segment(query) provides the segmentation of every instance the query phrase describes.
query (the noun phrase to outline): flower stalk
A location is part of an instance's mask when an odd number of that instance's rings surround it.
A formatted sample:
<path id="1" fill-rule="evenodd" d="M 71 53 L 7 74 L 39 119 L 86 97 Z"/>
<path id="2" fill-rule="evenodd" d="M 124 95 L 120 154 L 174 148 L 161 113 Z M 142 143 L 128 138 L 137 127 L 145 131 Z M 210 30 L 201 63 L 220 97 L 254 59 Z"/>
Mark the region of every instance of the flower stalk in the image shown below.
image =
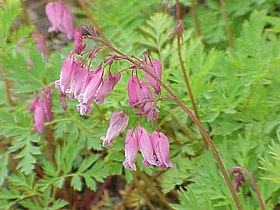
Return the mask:
<path id="1" fill-rule="evenodd" d="M 232 185 L 226 169 L 212 141 L 212 140 L 206 130 L 203 126 L 202 124 L 192 111 L 185 105 L 168 86 L 159 79 L 158 79 L 156 75 L 151 72 L 149 68 L 145 65 L 134 60 L 117 49 L 115 48 L 105 41 L 98 37 L 93 33 L 89 31 L 93 36 L 93 38 L 101 43 L 109 49 L 114 52 L 121 56 L 128 61 L 134 65 L 141 69 L 148 74 L 153 78 L 160 84 L 162 88 L 166 90 L 166 91 L 183 111 L 186 113 L 197 126 L 199 129 L 200 133 L 201 133 L 214 156 L 225 180 L 228 187 L 230 191 L 235 203 L 238 210 L 242 210 L 242 208 L 239 200 Z"/>

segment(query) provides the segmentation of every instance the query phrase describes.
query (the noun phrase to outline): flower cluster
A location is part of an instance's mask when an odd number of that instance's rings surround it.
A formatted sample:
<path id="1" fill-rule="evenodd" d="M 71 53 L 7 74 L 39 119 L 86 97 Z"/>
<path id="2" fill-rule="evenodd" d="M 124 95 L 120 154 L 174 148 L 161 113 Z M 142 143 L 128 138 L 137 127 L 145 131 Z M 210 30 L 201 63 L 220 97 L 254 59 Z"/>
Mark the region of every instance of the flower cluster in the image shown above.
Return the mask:
<path id="1" fill-rule="evenodd" d="M 127 89 L 128 99 L 128 103 L 132 109 L 138 110 L 136 115 L 141 117 L 136 125 L 137 129 L 129 129 L 126 134 L 125 155 L 126 159 L 123 163 L 124 167 L 136 170 L 135 160 L 139 149 L 143 157 L 143 164 L 146 166 L 156 165 L 163 169 L 174 166 L 169 160 L 169 140 L 162 132 L 156 131 L 150 134 L 140 125 L 144 115 L 151 124 L 159 118 L 159 112 L 156 106 L 158 99 L 154 97 L 151 88 L 157 96 L 161 94 L 161 87 L 159 83 L 162 78 L 162 67 L 159 60 L 151 60 L 145 53 L 144 61 L 138 60 L 139 64 L 132 66 L 127 70 L 132 72 L 132 76 L 128 81 Z M 92 61 L 105 46 L 94 46 L 89 50 L 85 50 L 88 40 L 92 38 L 95 39 L 98 35 L 95 33 L 87 36 L 83 36 L 82 31 L 78 28 L 74 30 L 74 42 L 75 48 L 67 56 L 63 64 L 60 74 L 60 79 L 55 82 L 55 87 L 60 90 L 60 98 L 63 109 L 67 109 L 66 100 L 66 95 L 68 95 L 70 100 L 76 99 L 78 102 L 77 109 L 81 115 L 89 114 L 92 110 L 91 103 L 102 104 L 107 96 L 114 88 L 120 80 L 122 71 L 115 74 L 111 73 L 111 66 L 115 61 L 126 60 L 123 56 L 113 55 L 108 55 L 96 69 L 91 71 L 90 68 Z M 102 137 L 104 147 L 112 146 L 117 136 L 121 134 L 127 127 L 129 120 L 129 116 L 124 111 L 118 110 L 112 114 L 106 135 Z M 46 106 L 49 100 L 44 100 L 44 104 L 38 97 L 32 102 L 30 110 L 34 112 L 34 116 L 35 122 L 34 127 L 37 132 L 42 132 L 45 121 L 51 120 L 47 114 L 50 113 L 50 105 Z M 142 65 L 150 71 L 145 71 L 143 75 L 147 82 L 140 80 L 139 74 L 137 73 L 141 71 Z M 61 4 L 49 3 L 53 7 L 61 7 Z M 87 55 L 82 61 L 78 57 Z M 50 9 L 46 8 L 46 11 Z"/>
<path id="2" fill-rule="evenodd" d="M 34 113 L 34 121 L 33 128 L 36 132 L 41 133 L 43 132 L 45 122 L 49 122 L 53 120 L 53 114 L 51 110 L 52 100 L 53 91 L 52 89 L 44 88 L 37 97 L 33 100 L 29 106 L 29 111 Z"/>
<path id="3" fill-rule="evenodd" d="M 237 174 L 237 175 L 234 179 L 234 188 L 236 192 L 239 192 L 240 188 L 242 187 L 246 180 L 243 174 L 243 172 L 240 167 L 235 167 L 231 170 L 230 175 L 231 176 Z"/>
<path id="4" fill-rule="evenodd" d="M 139 126 L 136 132 L 130 129 L 126 132 L 125 155 L 125 160 L 123 164 L 125 168 L 131 168 L 136 171 L 135 159 L 137 155 L 138 147 L 144 159 L 142 163 L 146 166 L 154 165 L 159 166 L 163 171 L 168 167 L 172 167 L 175 165 L 169 161 L 169 141 L 167 137 L 161 132 L 155 131 L 150 135 L 142 126 Z"/>
<path id="5" fill-rule="evenodd" d="M 155 131 L 150 135 L 143 126 L 139 126 L 136 131 L 129 129 L 127 130 L 125 144 L 125 160 L 123 164 L 125 168 L 130 168 L 136 170 L 135 162 L 137 155 L 139 149 L 143 157 L 143 164 L 146 166 L 153 166 L 151 165 L 159 166 L 163 171 L 168 167 L 172 167 L 175 165 L 169 161 L 169 141 L 167 137 L 161 132 Z M 115 111 L 112 115 L 110 120 L 109 127 L 107 130 L 106 136 L 100 138 L 103 140 L 103 146 L 112 146 L 117 136 L 122 132 L 123 132 L 128 124 L 129 118 L 123 111 Z"/>
<path id="6" fill-rule="evenodd" d="M 75 41 L 75 49 L 69 53 L 65 60 L 60 73 L 60 79 L 57 81 L 55 83 L 56 88 L 60 89 L 61 94 L 62 98 L 65 94 L 69 94 L 69 100 L 77 99 L 79 103 L 77 106 L 77 108 L 81 115 L 89 114 L 92 110 L 91 105 L 94 101 L 98 104 L 102 104 L 104 101 L 106 96 L 110 93 L 121 78 L 121 74 L 112 74 L 109 70 L 107 78 L 103 79 L 104 75 L 104 69 L 102 66 L 98 66 L 95 70 L 91 71 L 90 72 L 88 64 L 84 64 L 82 60 L 75 60 L 74 58 L 75 54 L 79 54 L 85 49 L 86 45 L 83 41 L 82 33 L 80 29 L 76 29 L 74 43 Z"/>
<path id="7" fill-rule="evenodd" d="M 58 32 L 62 32 L 62 33 L 66 34 L 68 39 L 72 39 L 74 35 L 74 24 L 72 16 L 68 9 L 66 8 L 62 2 L 58 1 L 56 2 L 50 2 L 46 5 L 45 10 L 47 16 L 51 24 L 51 27 L 49 27 L 48 32 L 54 32 L 52 31 Z"/>

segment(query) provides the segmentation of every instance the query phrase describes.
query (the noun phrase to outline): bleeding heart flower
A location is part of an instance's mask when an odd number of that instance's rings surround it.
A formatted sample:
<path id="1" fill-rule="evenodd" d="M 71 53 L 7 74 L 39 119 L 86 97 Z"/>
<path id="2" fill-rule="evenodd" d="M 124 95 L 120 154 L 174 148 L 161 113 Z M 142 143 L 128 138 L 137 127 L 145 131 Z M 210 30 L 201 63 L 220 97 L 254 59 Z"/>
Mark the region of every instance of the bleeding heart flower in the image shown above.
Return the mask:
<path id="1" fill-rule="evenodd" d="M 137 134 L 138 140 L 139 148 L 144 159 L 143 162 L 144 165 L 147 166 L 156 165 L 156 162 L 154 156 L 152 143 L 149 135 L 147 131 L 141 126 L 139 126 L 137 130 Z"/>
<path id="2" fill-rule="evenodd" d="M 163 170 L 164 170 L 168 167 L 174 167 L 174 164 L 170 162 L 169 157 L 169 141 L 168 139 L 162 132 L 154 131 L 151 135 L 152 144 L 157 158 L 157 165 Z"/>
<path id="3" fill-rule="evenodd" d="M 136 167 L 135 162 L 137 156 L 138 146 L 138 142 L 137 135 L 130 129 L 129 129 L 126 134 L 125 152 L 125 158 L 126 158 L 123 164 L 125 168 L 131 168 L 136 171 Z"/>
<path id="4" fill-rule="evenodd" d="M 152 60 L 152 62 L 150 62 L 146 63 L 146 65 L 150 70 L 151 74 L 152 72 L 160 81 L 162 78 L 162 66 L 159 60 Z M 153 77 L 148 74 L 149 73 L 144 72 L 144 75 L 147 80 L 153 88 L 155 93 L 155 94 L 159 95 L 161 94 L 161 90 L 160 85 Z"/>
<path id="5" fill-rule="evenodd" d="M 106 136 L 101 137 L 101 138 L 103 141 L 103 147 L 112 146 L 113 143 L 116 137 L 125 129 L 128 124 L 129 119 L 128 115 L 124 114 L 123 111 L 115 111 L 112 115 L 110 120 L 109 127 L 107 131 Z"/>
<path id="6" fill-rule="evenodd" d="M 58 32 L 60 31 L 61 32 L 65 34 L 66 34 L 68 39 L 72 39 L 73 38 L 74 30 L 74 25 L 72 16 L 68 9 L 65 7 L 63 3 L 59 2 L 50 2 L 46 5 L 45 10 L 46 14 L 52 26 L 47 30 L 50 32 L 54 32 L 52 31 Z"/>
<path id="7" fill-rule="evenodd" d="M 99 88 L 96 92 L 95 96 L 95 100 L 97 104 L 102 104 L 104 101 L 106 96 L 112 91 L 115 86 L 119 81 L 121 77 L 121 74 L 119 73 L 114 75 L 109 72 L 108 75 L 108 76 L 102 83 Z"/>

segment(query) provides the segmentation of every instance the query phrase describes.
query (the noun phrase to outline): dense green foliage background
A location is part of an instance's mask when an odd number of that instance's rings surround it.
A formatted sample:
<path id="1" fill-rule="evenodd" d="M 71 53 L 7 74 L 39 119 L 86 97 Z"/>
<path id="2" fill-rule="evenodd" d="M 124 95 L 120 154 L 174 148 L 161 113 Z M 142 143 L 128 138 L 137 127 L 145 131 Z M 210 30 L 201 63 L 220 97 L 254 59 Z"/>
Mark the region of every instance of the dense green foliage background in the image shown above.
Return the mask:
<path id="1" fill-rule="evenodd" d="M 116 175 L 114 180 L 122 180 L 114 195 L 122 200 L 114 201 L 109 187 L 95 207 L 100 209 L 127 208 L 147 209 L 154 205 L 160 209 L 167 209 L 160 199 L 167 198 L 173 209 L 236 209 L 233 200 L 211 152 L 206 149 L 202 137 L 196 127 L 184 112 L 171 101 L 159 102 L 160 117 L 159 126 L 171 141 L 171 161 L 177 165 L 165 171 L 154 168 L 146 168 L 142 166 L 140 156 L 137 161 L 139 170 L 135 173 L 129 170 L 124 170 L 122 164 L 124 157 L 124 138 L 120 135 L 112 149 L 102 148 L 100 137 L 106 133 L 107 125 L 104 116 L 108 120 L 112 112 L 117 109 L 128 109 L 126 87 L 129 75 L 124 74 L 119 84 L 104 104 L 85 117 L 80 116 L 75 107 L 76 103 L 68 100 L 68 109 L 64 112 L 59 101 L 58 91 L 54 90 L 53 109 L 55 120 L 46 124 L 47 128 L 42 136 L 32 130 L 33 119 L 27 108 L 29 104 L 42 87 L 58 79 L 63 60 L 73 46 L 71 41 L 59 51 L 53 51 L 49 57 L 40 55 L 30 34 L 34 30 L 34 26 L 25 23 L 22 14 L 25 9 L 18 0 L 10 0 L 0 6 L 0 186 L 0 209 L 77 209 L 79 203 L 87 193 L 87 189 L 98 192 L 105 180 L 113 181 L 111 176 Z M 194 20 L 190 11 L 191 1 L 182 1 L 184 31 L 182 35 L 182 52 L 185 65 L 201 119 L 211 136 L 228 171 L 233 167 L 239 165 L 248 169 L 256 180 L 267 209 L 278 209 L 280 204 L 280 45 L 280 21 L 279 14 L 280 4 L 275 0 L 245 0 L 226 1 L 234 47 L 228 47 L 224 20 L 219 2 L 214 0 L 206 0 L 196 5 L 201 28 L 202 35 L 197 37 Z M 187 93 L 178 58 L 176 38 L 169 38 L 176 25 L 175 10 L 175 1 L 171 1 L 164 13 L 165 1 L 109 0 L 111 1 L 96 1 L 92 4 L 87 1 L 91 13 L 111 44 L 129 55 L 140 56 L 146 50 L 150 52 L 152 57 L 160 60 L 164 66 L 163 73 L 163 81 L 191 108 L 191 103 Z M 244 209 L 259 209 L 258 201 L 248 180 L 237 195 Z M 91 24 L 84 10 L 78 5 L 73 5 L 76 25 Z M 7 79 L 11 84 L 13 105 L 7 102 Z M 113 72 L 129 67 L 129 63 L 115 63 Z M 128 127 L 133 127 L 138 118 L 132 110 Z M 103 57 L 98 57 L 93 61 L 92 68 L 99 64 Z M 148 123 L 143 123 L 149 132 L 155 129 Z M 18 41 L 24 38 L 26 40 L 17 51 Z M 52 42 L 53 37 L 49 35 L 48 40 Z M 73 199 L 72 194 L 78 198 Z"/>

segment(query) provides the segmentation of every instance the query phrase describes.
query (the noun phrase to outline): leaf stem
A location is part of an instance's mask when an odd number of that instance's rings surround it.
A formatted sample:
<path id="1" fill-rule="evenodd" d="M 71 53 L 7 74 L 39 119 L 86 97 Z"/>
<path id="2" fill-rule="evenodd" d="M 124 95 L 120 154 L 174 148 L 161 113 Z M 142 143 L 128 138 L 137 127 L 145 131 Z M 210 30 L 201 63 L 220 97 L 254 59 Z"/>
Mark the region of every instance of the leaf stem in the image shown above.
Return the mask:
<path id="1" fill-rule="evenodd" d="M 195 27 L 197 35 L 199 36 L 203 35 L 201 33 L 201 28 L 197 12 L 196 7 L 196 5 L 197 1 L 195 0 L 191 0 L 191 11 L 193 18 L 195 22 Z"/>
<path id="2" fill-rule="evenodd" d="M 179 60 L 181 68 L 187 89 L 191 102 L 194 112 L 198 120 L 200 119 L 199 116 L 197 108 L 193 95 L 189 80 L 188 76 L 187 75 L 186 70 L 184 66 L 182 57 L 181 48 L 181 39 L 182 31 L 179 29 L 182 28 L 182 23 L 180 11 L 180 5 L 179 0 L 176 0 L 176 9 L 177 27 L 178 27 L 176 31 L 177 35 L 177 50 L 179 58 Z"/>
<path id="3" fill-rule="evenodd" d="M 221 8 L 225 22 L 226 31 L 228 42 L 229 47 L 231 47 L 232 49 L 233 45 L 233 40 L 231 31 L 229 23 L 229 19 L 228 14 L 226 9 L 225 0 L 220 0 Z"/>

